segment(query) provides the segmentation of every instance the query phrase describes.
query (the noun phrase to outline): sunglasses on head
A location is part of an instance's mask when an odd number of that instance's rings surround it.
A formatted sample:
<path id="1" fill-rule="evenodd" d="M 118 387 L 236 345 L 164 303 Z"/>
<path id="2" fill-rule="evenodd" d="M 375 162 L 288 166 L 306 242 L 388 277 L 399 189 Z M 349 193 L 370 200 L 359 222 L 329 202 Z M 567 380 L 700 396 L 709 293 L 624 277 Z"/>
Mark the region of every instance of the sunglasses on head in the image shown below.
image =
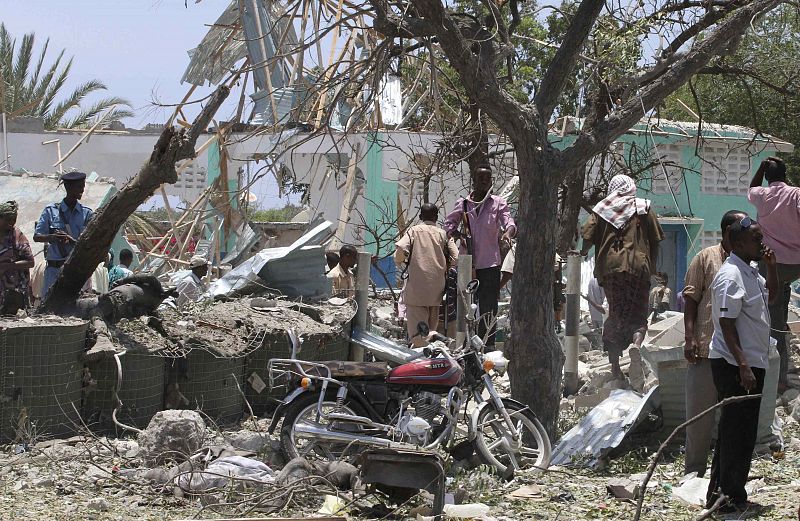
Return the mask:
<path id="1" fill-rule="evenodd" d="M 751 227 L 752 225 L 757 224 L 757 221 L 748 216 L 746 216 L 739 221 L 739 223 L 742 229 L 747 229 Z"/>

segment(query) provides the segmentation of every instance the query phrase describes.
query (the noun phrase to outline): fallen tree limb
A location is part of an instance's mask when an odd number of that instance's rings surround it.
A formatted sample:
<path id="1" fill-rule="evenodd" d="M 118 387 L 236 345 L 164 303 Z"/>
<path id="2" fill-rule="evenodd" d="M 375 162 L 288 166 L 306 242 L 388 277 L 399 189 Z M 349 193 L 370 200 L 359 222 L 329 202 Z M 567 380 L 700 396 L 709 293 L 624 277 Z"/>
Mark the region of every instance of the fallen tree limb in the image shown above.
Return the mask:
<path id="1" fill-rule="evenodd" d="M 177 181 L 176 162 L 195 157 L 195 145 L 199 137 L 207 128 L 212 118 L 231 91 L 226 85 L 220 85 L 212 95 L 201 112 L 189 128 L 165 127 L 160 136 L 149 159 L 135 176 L 104 205 L 97 210 L 93 219 L 83 231 L 48 295 L 39 307 L 38 312 L 61 312 L 74 302 L 81 288 L 101 262 L 105 260 L 108 251 L 119 229 L 133 212 L 165 183 L 173 184 Z"/>
<path id="2" fill-rule="evenodd" d="M 654 455 L 647 472 L 641 483 L 639 488 L 640 492 L 637 502 L 637 506 L 633 521 L 639 521 L 641 515 L 643 504 L 647 489 L 647 484 L 652 476 L 658 464 L 659 459 L 663 451 L 677 434 L 688 426 L 715 410 L 726 405 L 752 399 L 761 398 L 763 394 L 754 394 L 752 395 L 746 395 L 729 397 L 708 408 L 692 418 L 677 426 L 661 445 Z M 714 506 L 718 509 L 718 504 Z"/>

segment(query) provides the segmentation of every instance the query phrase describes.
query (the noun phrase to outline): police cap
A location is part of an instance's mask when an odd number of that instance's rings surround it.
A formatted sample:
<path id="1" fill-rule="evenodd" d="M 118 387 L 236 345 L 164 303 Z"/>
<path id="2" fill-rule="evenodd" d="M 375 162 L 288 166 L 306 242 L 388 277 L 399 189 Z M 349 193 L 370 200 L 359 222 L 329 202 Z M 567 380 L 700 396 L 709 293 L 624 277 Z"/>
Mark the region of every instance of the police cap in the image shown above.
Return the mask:
<path id="1" fill-rule="evenodd" d="M 70 181 L 80 181 L 86 179 L 86 173 L 77 171 L 73 171 L 71 172 L 65 173 L 61 176 L 60 180 L 63 182 Z"/>

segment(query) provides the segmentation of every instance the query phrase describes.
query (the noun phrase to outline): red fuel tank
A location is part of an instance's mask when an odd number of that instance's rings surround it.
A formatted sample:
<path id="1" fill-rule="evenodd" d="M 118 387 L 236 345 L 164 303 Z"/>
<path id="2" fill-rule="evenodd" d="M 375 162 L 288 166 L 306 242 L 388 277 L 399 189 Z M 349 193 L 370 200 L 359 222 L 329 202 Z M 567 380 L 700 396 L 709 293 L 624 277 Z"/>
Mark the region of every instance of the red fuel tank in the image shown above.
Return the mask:
<path id="1" fill-rule="evenodd" d="M 391 370 L 387 378 L 387 382 L 391 384 L 416 385 L 447 386 L 450 387 L 457 385 L 462 375 L 462 370 L 459 364 L 446 358 L 425 358 L 406 363 Z"/>

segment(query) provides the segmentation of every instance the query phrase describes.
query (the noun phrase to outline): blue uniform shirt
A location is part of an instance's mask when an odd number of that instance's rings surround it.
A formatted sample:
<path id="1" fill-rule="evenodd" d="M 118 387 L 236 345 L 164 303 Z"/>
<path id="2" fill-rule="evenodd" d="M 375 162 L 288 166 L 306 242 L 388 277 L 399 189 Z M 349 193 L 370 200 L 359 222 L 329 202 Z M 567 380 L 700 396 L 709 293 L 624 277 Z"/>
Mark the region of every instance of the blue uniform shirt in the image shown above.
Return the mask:
<path id="1" fill-rule="evenodd" d="M 59 203 L 53 203 L 44 208 L 35 228 L 35 233 L 45 235 L 52 234 L 59 230 L 63 230 L 76 240 L 94 215 L 93 211 L 77 202 L 74 208 L 70 209 L 63 200 Z M 54 243 L 48 243 L 47 254 L 47 260 L 55 261 L 66 260 L 74 247 L 73 243 Z"/>

